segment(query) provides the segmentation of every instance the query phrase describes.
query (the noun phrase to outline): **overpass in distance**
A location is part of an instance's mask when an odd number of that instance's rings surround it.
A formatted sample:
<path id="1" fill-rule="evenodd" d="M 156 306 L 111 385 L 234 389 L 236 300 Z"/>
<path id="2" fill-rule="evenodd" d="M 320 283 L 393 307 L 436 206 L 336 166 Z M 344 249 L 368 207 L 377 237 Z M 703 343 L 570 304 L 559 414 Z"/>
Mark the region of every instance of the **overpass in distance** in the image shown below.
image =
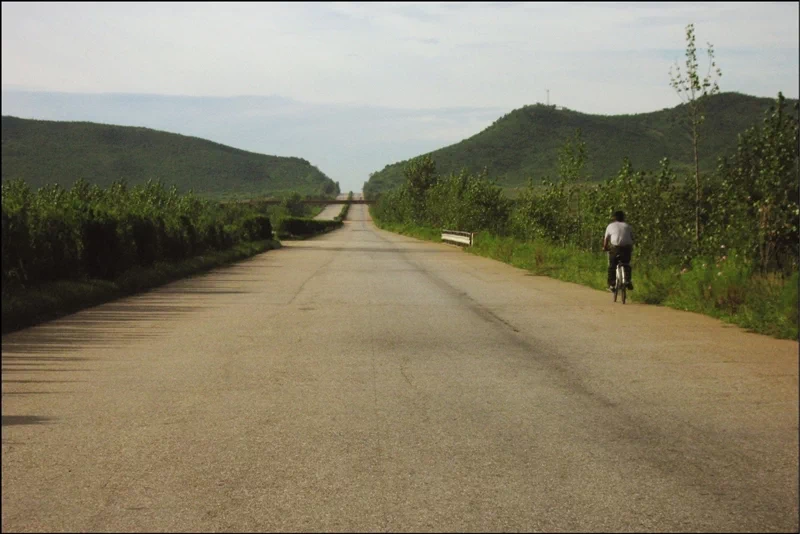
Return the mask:
<path id="1" fill-rule="evenodd" d="M 348 204 L 374 204 L 376 200 L 354 199 L 350 200 L 344 199 L 329 199 L 325 200 L 311 199 L 303 200 L 299 202 L 303 204 L 314 205 Z M 228 203 L 232 202 L 253 204 L 254 203 L 265 205 L 278 205 L 283 201 L 274 199 L 266 200 L 260 200 L 250 199 L 248 200 L 228 201 L 224 201 L 221 203 Z"/>

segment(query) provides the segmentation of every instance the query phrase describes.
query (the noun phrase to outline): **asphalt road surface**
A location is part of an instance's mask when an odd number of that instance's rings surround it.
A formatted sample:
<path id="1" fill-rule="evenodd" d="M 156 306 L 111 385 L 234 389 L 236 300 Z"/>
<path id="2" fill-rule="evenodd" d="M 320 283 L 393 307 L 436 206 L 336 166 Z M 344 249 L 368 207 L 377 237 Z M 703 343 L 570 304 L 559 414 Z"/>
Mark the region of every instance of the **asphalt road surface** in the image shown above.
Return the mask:
<path id="1" fill-rule="evenodd" d="M 609 293 L 542 277 L 441 244 L 427 243 L 375 229 L 363 205 L 352 205 L 345 227 L 315 239 L 295 242 L 238 264 L 2 337 L 2 530 L 14 531 L 798 531 L 798 343 L 751 334 L 704 316 L 641 304 L 613 304 Z"/>
<path id="2" fill-rule="evenodd" d="M 344 206 L 343 204 L 332 204 L 324 207 L 322 211 L 314 218 L 319 219 L 323 219 L 332 220 L 341 213 L 341 211 Z M 337 199 L 347 199 L 348 193 L 338 194 Z"/>

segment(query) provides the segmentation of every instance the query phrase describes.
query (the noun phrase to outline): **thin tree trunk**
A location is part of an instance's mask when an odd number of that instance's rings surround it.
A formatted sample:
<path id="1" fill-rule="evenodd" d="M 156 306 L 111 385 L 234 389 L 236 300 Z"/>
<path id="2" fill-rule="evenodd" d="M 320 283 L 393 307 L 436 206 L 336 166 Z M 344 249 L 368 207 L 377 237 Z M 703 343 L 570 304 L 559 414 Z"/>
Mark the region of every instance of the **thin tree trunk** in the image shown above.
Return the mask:
<path id="1" fill-rule="evenodd" d="M 694 160 L 695 166 L 696 188 L 695 211 L 695 221 L 696 241 L 697 253 L 699 253 L 700 235 L 700 199 L 701 195 L 700 190 L 700 175 L 699 168 L 697 130 L 696 121 L 693 121 L 693 140 Z"/>

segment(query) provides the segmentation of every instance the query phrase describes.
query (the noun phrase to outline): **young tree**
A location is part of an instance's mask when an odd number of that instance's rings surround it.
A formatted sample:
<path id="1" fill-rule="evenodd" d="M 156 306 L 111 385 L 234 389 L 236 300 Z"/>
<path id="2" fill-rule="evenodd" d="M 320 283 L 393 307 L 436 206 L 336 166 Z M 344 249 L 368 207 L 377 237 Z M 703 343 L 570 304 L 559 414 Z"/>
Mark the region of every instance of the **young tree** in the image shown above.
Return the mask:
<path id="1" fill-rule="evenodd" d="M 300 194 L 296 192 L 291 192 L 289 195 L 283 198 L 280 205 L 286 212 L 289 216 L 298 217 L 303 217 L 306 213 L 305 207 L 302 202 L 302 198 Z"/>
<path id="2" fill-rule="evenodd" d="M 565 192 L 563 214 L 567 221 L 567 230 L 570 234 L 574 233 L 573 237 L 577 237 L 579 243 L 588 243 L 591 237 L 584 234 L 584 213 L 582 209 L 582 190 L 586 187 L 579 182 L 586 180 L 584 169 L 587 157 L 586 143 L 582 140 L 582 129 L 578 128 L 572 137 L 568 138 L 558 153 L 558 173 Z"/>
<path id="3" fill-rule="evenodd" d="M 719 198 L 714 204 L 715 212 L 712 219 L 722 244 L 746 253 L 758 263 L 762 272 L 785 269 L 788 273 L 796 269 L 800 253 L 798 234 L 800 227 L 800 192 L 798 188 L 798 170 L 800 166 L 800 108 L 796 102 L 790 109 L 780 92 L 775 103 L 767 112 L 763 123 L 749 129 L 739 136 L 738 148 L 731 158 L 722 159 L 719 170 L 722 180 L 717 191 Z"/>
<path id="4" fill-rule="evenodd" d="M 437 183 L 438 179 L 438 175 L 434 161 L 428 154 L 414 159 L 406 165 L 403 171 L 406 179 L 405 185 L 412 200 L 412 208 L 414 215 L 414 222 L 420 224 L 423 219 L 426 211 L 425 206 L 425 198 L 427 191 Z"/>
<path id="5" fill-rule="evenodd" d="M 689 24 L 686 29 L 686 72 L 682 73 L 680 67 L 677 63 L 670 71 L 670 84 L 677 93 L 685 106 L 686 114 L 686 124 L 688 128 L 692 144 L 694 160 L 695 174 L 695 235 L 696 245 L 699 250 L 700 234 L 701 183 L 699 165 L 698 149 L 699 139 L 699 127 L 705 119 L 704 108 L 707 97 L 719 93 L 719 87 L 716 80 L 722 76 L 721 69 L 715 64 L 713 45 L 708 43 L 708 51 L 709 65 L 707 75 L 701 80 L 698 74 L 698 68 L 697 51 L 695 41 L 694 24 Z"/>

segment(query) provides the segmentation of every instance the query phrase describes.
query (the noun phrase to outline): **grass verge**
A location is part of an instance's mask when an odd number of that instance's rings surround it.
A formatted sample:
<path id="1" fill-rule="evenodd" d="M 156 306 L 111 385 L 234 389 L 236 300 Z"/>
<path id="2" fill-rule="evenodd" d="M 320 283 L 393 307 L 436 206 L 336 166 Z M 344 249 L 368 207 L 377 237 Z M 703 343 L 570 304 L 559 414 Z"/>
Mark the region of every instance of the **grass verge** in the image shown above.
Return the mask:
<path id="1" fill-rule="evenodd" d="M 280 242 L 272 240 L 266 240 L 239 244 L 229 250 L 211 253 L 174 263 L 158 262 L 149 268 L 136 267 L 127 271 L 113 281 L 91 279 L 83 281 L 57 281 L 11 292 L 2 295 L 2 334 L 8 333 L 58 318 L 71 313 L 153 288 L 164 284 L 253 256 L 262 252 L 280 247 Z"/>
<path id="2" fill-rule="evenodd" d="M 695 260 L 695 265 L 690 271 L 669 265 L 645 264 L 633 264 L 633 279 L 635 290 L 628 294 L 631 301 L 665 306 L 676 309 L 704 314 L 744 328 L 750 331 L 783 339 L 798 340 L 798 273 L 794 272 L 791 276 L 763 275 L 753 273 L 752 268 L 731 255 L 727 261 L 718 262 Z M 465 248 L 467 252 L 497 260 L 538 274 L 603 290 L 607 287 L 607 258 L 605 254 L 595 254 L 572 248 L 558 246 L 544 240 L 529 242 L 482 232 L 475 235 L 475 245 Z M 432 241 L 441 241 L 439 229 L 400 224 L 387 224 L 372 218 L 378 227 L 392 232 Z"/>
<path id="3" fill-rule="evenodd" d="M 381 222 L 373 217 L 373 222 L 380 228 L 395 233 L 430 241 L 441 242 L 441 230 L 433 228 L 418 226 L 410 224 L 390 223 Z"/>

